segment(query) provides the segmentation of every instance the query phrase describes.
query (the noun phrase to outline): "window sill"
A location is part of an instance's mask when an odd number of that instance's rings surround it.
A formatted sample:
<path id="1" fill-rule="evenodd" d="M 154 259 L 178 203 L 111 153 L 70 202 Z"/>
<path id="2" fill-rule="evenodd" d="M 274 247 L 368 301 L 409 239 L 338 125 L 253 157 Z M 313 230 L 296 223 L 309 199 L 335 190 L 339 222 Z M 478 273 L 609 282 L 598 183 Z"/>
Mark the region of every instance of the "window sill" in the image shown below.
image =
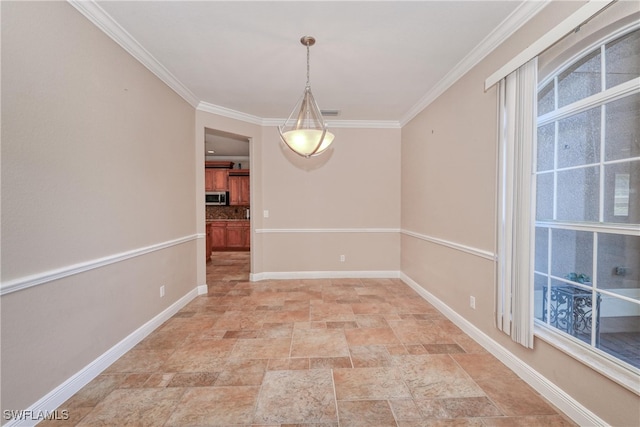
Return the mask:
<path id="1" fill-rule="evenodd" d="M 632 392 L 640 396 L 640 369 L 625 366 L 597 353 L 591 347 L 576 340 L 566 337 L 562 334 L 555 331 L 544 324 L 536 320 L 534 330 L 534 335 L 554 347 L 591 368 Z"/>

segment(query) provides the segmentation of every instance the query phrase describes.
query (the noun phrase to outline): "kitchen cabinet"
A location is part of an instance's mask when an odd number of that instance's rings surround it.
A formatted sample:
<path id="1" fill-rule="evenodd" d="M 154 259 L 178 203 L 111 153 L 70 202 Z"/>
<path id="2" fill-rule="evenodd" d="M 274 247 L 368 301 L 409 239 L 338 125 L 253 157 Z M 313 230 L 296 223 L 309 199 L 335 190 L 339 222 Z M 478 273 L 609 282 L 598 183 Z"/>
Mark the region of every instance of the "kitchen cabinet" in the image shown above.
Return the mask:
<path id="1" fill-rule="evenodd" d="M 250 178 L 247 170 L 244 174 L 240 174 L 237 172 L 230 173 L 228 177 L 229 193 L 229 204 L 232 205 L 249 206 L 250 202 Z"/>
<path id="2" fill-rule="evenodd" d="M 249 221 L 229 221 L 227 224 L 227 248 L 231 250 L 249 250 L 250 246 L 250 226 Z"/>
<path id="3" fill-rule="evenodd" d="M 212 245 L 212 249 L 220 251 L 243 250 L 250 250 L 250 221 L 240 220 L 217 220 L 209 223 L 211 225 Z"/>
<path id="4" fill-rule="evenodd" d="M 205 168 L 205 191 L 229 191 L 228 180 L 229 169 L 213 168 Z"/>
<path id="5" fill-rule="evenodd" d="M 227 233 L 226 229 L 227 225 L 227 221 L 210 221 L 211 230 L 212 250 L 225 250 L 227 247 Z"/>

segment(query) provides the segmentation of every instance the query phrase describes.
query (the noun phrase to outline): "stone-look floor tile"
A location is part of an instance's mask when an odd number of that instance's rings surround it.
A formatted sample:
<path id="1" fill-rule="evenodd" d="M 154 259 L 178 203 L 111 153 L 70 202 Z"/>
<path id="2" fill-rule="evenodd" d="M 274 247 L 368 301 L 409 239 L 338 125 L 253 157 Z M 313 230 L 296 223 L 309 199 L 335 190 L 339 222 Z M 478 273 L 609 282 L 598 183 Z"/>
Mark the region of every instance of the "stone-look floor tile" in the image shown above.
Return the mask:
<path id="1" fill-rule="evenodd" d="M 403 344 L 420 344 L 453 343 L 453 339 L 433 322 L 429 321 L 424 321 L 412 319 L 406 319 L 408 320 L 394 321 L 390 321 L 389 323 L 394 332 Z"/>
<path id="2" fill-rule="evenodd" d="M 565 419 L 559 415 L 549 415 L 547 416 L 534 416 L 512 417 L 483 418 L 483 422 L 486 427 L 577 427 L 577 424 L 574 423 Z"/>
<path id="3" fill-rule="evenodd" d="M 282 424 L 305 423 L 334 423 L 338 421 L 337 417 L 331 370 L 315 369 L 303 371 L 268 371 L 265 375 L 258 399 L 255 416 L 253 422 L 257 424 L 278 423 Z"/>
<path id="4" fill-rule="evenodd" d="M 424 344 L 423 346 L 429 354 L 452 354 L 465 353 L 464 349 L 457 344 Z"/>
<path id="5" fill-rule="evenodd" d="M 145 383 L 143 387 L 155 388 L 153 387 L 159 388 L 168 386 L 172 379 L 175 374 L 173 373 L 153 373 Z"/>
<path id="6" fill-rule="evenodd" d="M 166 427 L 211 426 L 246 425 L 251 425 L 259 387 L 203 387 L 187 389 L 182 397 L 175 410 L 164 426 Z"/>
<path id="7" fill-rule="evenodd" d="M 315 329 L 296 329 L 293 334 L 291 346 L 291 357 L 340 357 L 349 356 L 349 350 L 343 330 L 335 329 L 313 330 Z"/>
<path id="8" fill-rule="evenodd" d="M 354 313 L 350 305 L 335 303 L 320 302 L 311 304 L 310 309 L 310 321 L 354 321 L 355 317 Z"/>
<path id="9" fill-rule="evenodd" d="M 158 332 L 165 332 L 178 331 L 182 333 L 192 332 L 196 332 L 211 328 L 216 320 L 205 317 L 197 318 L 186 318 L 172 317 L 163 324 L 158 330 Z"/>
<path id="10" fill-rule="evenodd" d="M 328 369 L 349 368 L 353 368 L 352 362 L 350 357 L 328 357 L 324 358 L 309 358 L 309 369 Z"/>
<path id="11" fill-rule="evenodd" d="M 262 339 L 238 340 L 229 358 L 246 359 L 250 359 L 261 358 L 265 359 L 289 357 L 291 342 L 291 338 L 278 338 L 274 339 Z"/>
<path id="12" fill-rule="evenodd" d="M 499 409 L 486 397 L 473 397 L 469 398 L 463 398 L 441 399 L 444 408 L 445 408 L 448 418 L 471 418 L 480 417 L 501 416 L 503 415 Z"/>
<path id="13" fill-rule="evenodd" d="M 166 331 L 160 331 L 162 330 L 151 333 L 134 348 L 140 350 L 169 350 L 178 348 L 186 340 L 186 336 L 183 332 L 178 330 Z"/>
<path id="14" fill-rule="evenodd" d="M 484 392 L 454 360 L 448 355 L 409 355 L 405 356 L 392 356 L 392 366 L 397 366 L 415 398 L 420 399 L 439 398 L 474 397 L 486 396 Z"/>
<path id="15" fill-rule="evenodd" d="M 239 386 L 260 385 L 268 364 L 268 359 L 243 359 L 239 360 L 229 360 L 218 376 L 215 385 L 218 386 Z"/>
<path id="16" fill-rule="evenodd" d="M 63 406 L 57 409 L 58 412 L 54 415 L 54 419 L 45 420 L 37 424 L 38 427 L 75 427 L 87 414 L 93 410 L 93 407 L 86 407 L 67 409 Z"/>
<path id="17" fill-rule="evenodd" d="M 309 322 L 309 310 L 307 309 L 305 310 L 286 311 L 276 312 L 269 312 L 265 314 L 264 319 L 265 322 L 277 323 L 296 322 Z"/>
<path id="18" fill-rule="evenodd" d="M 370 426 L 383 427 L 387 426 L 394 427 L 397 425 L 388 402 L 384 400 L 348 401 L 342 401 L 338 400 L 338 410 L 341 425 L 353 427 L 372 427 Z"/>
<path id="19" fill-rule="evenodd" d="M 212 386 L 218 377 L 218 373 L 204 372 L 195 372 L 191 373 L 176 373 L 169 382 L 167 386 L 170 387 L 199 387 Z"/>
<path id="20" fill-rule="evenodd" d="M 325 326 L 329 329 L 349 329 L 358 328 L 358 324 L 354 321 L 328 321 Z"/>
<path id="21" fill-rule="evenodd" d="M 258 335 L 257 338 L 291 338 L 293 330 L 293 321 L 288 323 L 263 323 L 262 329 L 258 331 Z"/>
<path id="22" fill-rule="evenodd" d="M 94 407 L 110 393 L 125 382 L 127 375 L 121 374 L 103 374 L 98 376 L 90 382 L 61 406 L 64 409 L 68 409 L 84 407 Z"/>
<path id="23" fill-rule="evenodd" d="M 226 331 L 226 332 L 223 337 L 223 339 L 228 339 L 232 338 L 241 339 L 250 339 L 257 338 L 260 331 L 256 330 L 229 330 L 231 331 Z"/>
<path id="24" fill-rule="evenodd" d="M 354 314 L 358 314 L 360 315 L 364 314 L 369 315 L 375 314 L 396 313 L 395 308 L 391 304 L 383 302 L 363 302 L 361 303 L 357 303 L 351 304 Z"/>
<path id="25" fill-rule="evenodd" d="M 203 350 L 181 351 L 175 351 L 162 367 L 163 372 L 219 372 L 226 362 L 226 357 L 217 357 L 208 350 L 204 349 Z M 246 342 L 251 340 L 242 340 Z"/>
<path id="26" fill-rule="evenodd" d="M 466 353 L 487 354 L 487 350 L 474 340 L 467 336 L 457 336 L 453 339 L 459 346 L 463 348 Z"/>
<path id="27" fill-rule="evenodd" d="M 390 355 L 404 355 L 409 354 L 405 346 L 401 344 L 387 344 L 389 345 L 385 345 L 385 346 L 387 350 Z"/>
<path id="28" fill-rule="evenodd" d="M 366 399 L 373 400 L 410 398 L 411 394 L 400 373 L 396 368 L 382 368 L 375 368 L 334 369 L 333 373 L 337 400 L 361 400 Z"/>
<path id="29" fill-rule="evenodd" d="M 456 361 L 474 380 L 491 380 L 494 378 L 508 378 L 514 380 L 514 381 L 518 379 L 517 375 L 495 357 L 488 353 L 483 353 L 481 354 L 455 354 L 451 355 L 452 359 Z"/>
<path id="30" fill-rule="evenodd" d="M 174 352 L 174 350 L 142 350 L 132 349 L 121 357 L 108 368 L 104 373 L 134 373 L 157 372 L 166 361 Z"/>
<path id="31" fill-rule="evenodd" d="M 523 381 L 519 379 L 495 377 L 491 379 L 477 381 L 478 384 L 487 395 L 501 410 L 505 415 L 512 416 L 535 415 L 549 415 L 556 414 L 556 411 L 541 397 Z"/>
<path id="32" fill-rule="evenodd" d="M 396 420 L 420 420 L 423 418 L 422 414 L 420 410 L 416 404 L 412 399 L 403 399 L 399 400 L 388 400 Z"/>
<path id="33" fill-rule="evenodd" d="M 355 315 L 356 322 L 360 328 L 389 328 L 389 325 L 387 321 L 384 316 L 380 315 Z"/>
<path id="34" fill-rule="evenodd" d="M 218 318 L 212 326 L 213 329 L 236 330 L 247 330 L 245 329 L 253 330 L 261 328 L 264 317 L 266 317 L 265 313 L 257 311 L 252 311 L 248 312 L 244 311 L 227 311 Z"/>
<path id="35" fill-rule="evenodd" d="M 390 366 L 391 363 L 390 355 L 385 345 L 370 345 L 368 346 L 356 346 L 350 347 L 352 363 L 355 368 L 366 367 L 375 367 Z"/>
<path id="36" fill-rule="evenodd" d="M 141 388 L 153 374 L 149 373 L 133 373 L 127 375 L 125 380 L 120 384 L 119 388 Z"/>
<path id="37" fill-rule="evenodd" d="M 77 426 L 111 426 L 115 424 L 125 426 L 147 426 L 152 427 L 163 425 L 177 406 L 180 399 L 184 393 L 184 389 L 176 388 L 147 388 L 143 389 L 119 389 L 112 392 L 106 397 L 88 414 L 81 421 Z"/>
<path id="38" fill-rule="evenodd" d="M 418 421 L 416 420 L 402 420 L 397 423 L 398 427 L 485 427 L 485 425 L 482 418 L 463 418 L 459 419 L 426 419 Z"/>
<path id="39" fill-rule="evenodd" d="M 446 419 L 450 417 L 445 406 L 444 399 L 416 399 L 415 403 L 423 417 L 427 419 Z"/>
<path id="40" fill-rule="evenodd" d="M 359 328 L 357 329 L 346 329 L 344 332 L 350 346 L 356 346 L 378 344 L 401 344 L 391 328 Z"/>
<path id="41" fill-rule="evenodd" d="M 429 354 L 429 353 L 425 347 L 421 344 L 405 344 L 405 346 L 407 353 L 412 355 Z"/>
<path id="42" fill-rule="evenodd" d="M 304 370 L 309 369 L 309 358 L 281 358 L 279 359 L 269 359 L 267 367 L 267 370 Z"/>

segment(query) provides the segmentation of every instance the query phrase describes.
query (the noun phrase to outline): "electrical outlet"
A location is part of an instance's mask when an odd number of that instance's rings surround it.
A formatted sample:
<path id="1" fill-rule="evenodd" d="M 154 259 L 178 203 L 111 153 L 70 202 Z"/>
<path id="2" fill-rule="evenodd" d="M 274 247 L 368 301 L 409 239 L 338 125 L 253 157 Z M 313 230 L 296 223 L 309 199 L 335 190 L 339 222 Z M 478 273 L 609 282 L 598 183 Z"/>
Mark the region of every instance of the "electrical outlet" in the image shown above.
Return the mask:
<path id="1" fill-rule="evenodd" d="M 165 287 L 163 284 L 160 288 L 160 297 L 164 297 L 165 293 Z"/>
<path id="2" fill-rule="evenodd" d="M 340 262 L 345 262 L 346 260 L 346 256 L 344 255 L 340 255 Z"/>
<path id="3" fill-rule="evenodd" d="M 476 303 L 475 298 L 474 296 L 470 296 L 470 298 L 469 303 L 471 308 L 474 309 L 476 308 Z"/>
<path id="4" fill-rule="evenodd" d="M 265 218 L 269 218 L 269 210 L 264 210 L 263 213 L 263 217 Z"/>

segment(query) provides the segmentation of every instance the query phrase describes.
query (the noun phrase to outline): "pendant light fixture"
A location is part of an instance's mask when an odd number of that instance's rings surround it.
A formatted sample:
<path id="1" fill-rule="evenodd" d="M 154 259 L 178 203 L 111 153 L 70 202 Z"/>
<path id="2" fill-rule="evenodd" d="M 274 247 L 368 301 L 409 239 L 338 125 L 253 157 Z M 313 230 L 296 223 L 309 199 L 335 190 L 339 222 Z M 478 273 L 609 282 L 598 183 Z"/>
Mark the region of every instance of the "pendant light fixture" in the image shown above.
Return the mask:
<path id="1" fill-rule="evenodd" d="M 282 126 L 278 126 L 279 133 L 282 140 L 290 149 L 299 155 L 307 158 L 318 155 L 326 150 L 330 146 L 335 136 L 327 130 L 327 126 L 323 120 L 321 112 L 311 92 L 309 76 L 309 47 L 315 45 L 315 38 L 311 36 L 304 36 L 299 40 L 307 48 L 307 79 L 305 88 L 302 96 L 294 108 L 291 114 L 287 120 Z"/>

